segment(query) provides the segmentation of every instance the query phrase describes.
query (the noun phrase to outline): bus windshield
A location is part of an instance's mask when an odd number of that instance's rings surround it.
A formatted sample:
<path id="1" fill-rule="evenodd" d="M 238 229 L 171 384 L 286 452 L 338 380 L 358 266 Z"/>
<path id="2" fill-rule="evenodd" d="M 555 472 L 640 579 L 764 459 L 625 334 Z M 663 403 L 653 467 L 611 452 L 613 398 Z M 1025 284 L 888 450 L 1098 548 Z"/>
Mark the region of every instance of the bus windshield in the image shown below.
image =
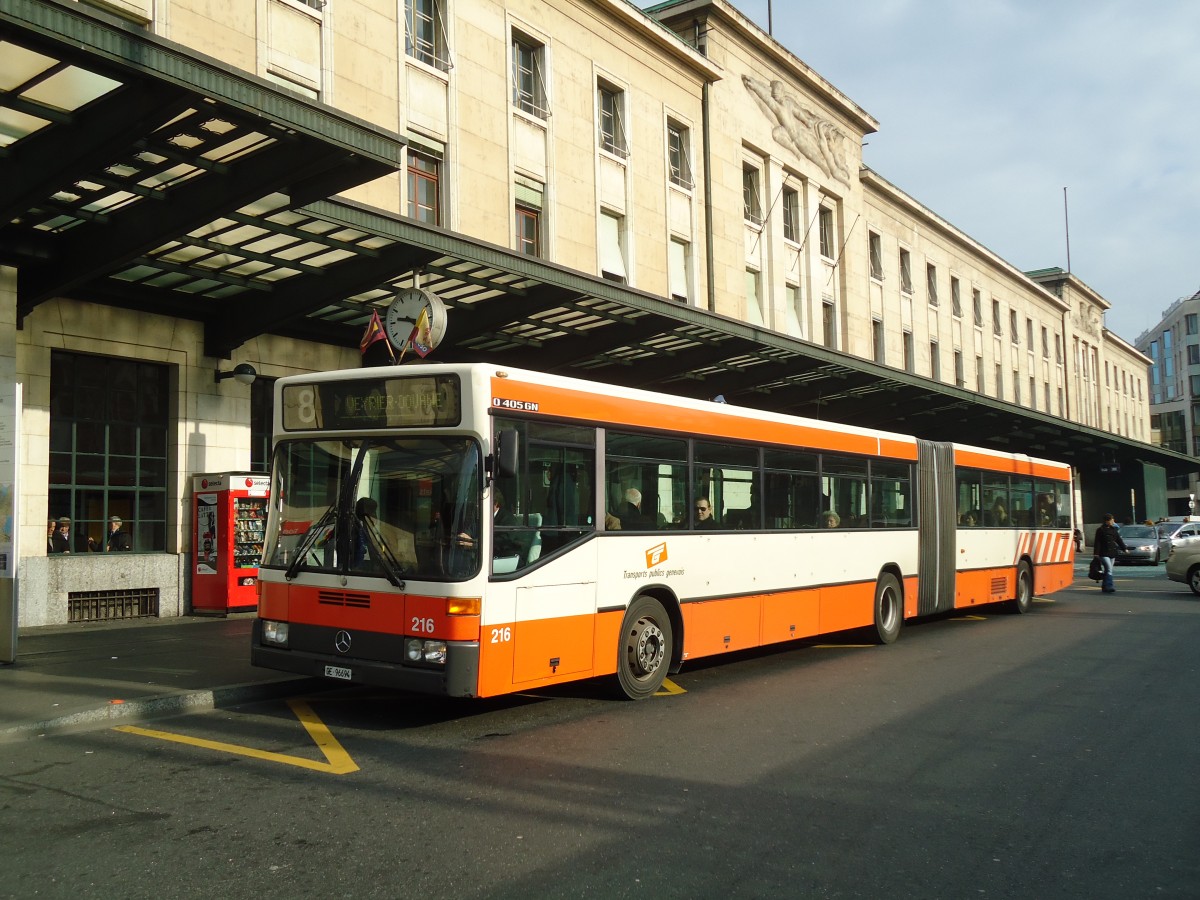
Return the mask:
<path id="1" fill-rule="evenodd" d="M 265 567 L 284 568 L 290 577 L 301 571 L 384 577 L 398 584 L 400 579 L 463 580 L 478 573 L 483 483 L 480 445 L 466 438 L 399 437 L 382 439 L 300 440 L 283 442 L 277 447 L 273 470 L 271 513 L 267 522 Z"/>

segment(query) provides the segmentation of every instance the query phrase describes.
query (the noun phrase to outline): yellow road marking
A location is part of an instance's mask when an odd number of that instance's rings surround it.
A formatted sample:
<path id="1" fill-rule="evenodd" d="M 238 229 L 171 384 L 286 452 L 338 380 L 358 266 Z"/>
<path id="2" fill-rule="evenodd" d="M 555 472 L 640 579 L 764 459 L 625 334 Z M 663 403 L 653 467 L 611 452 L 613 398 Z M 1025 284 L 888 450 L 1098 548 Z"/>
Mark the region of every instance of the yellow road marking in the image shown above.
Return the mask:
<path id="1" fill-rule="evenodd" d="M 324 763 L 300 757 L 249 747 L 135 726 L 118 726 L 114 730 L 148 737 L 300 767 L 326 773 L 339 775 L 357 772 L 359 768 L 329 730 L 304 700 L 291 699 L 288 704 L 326 759 Z"/>
<path id="2" fill-rule="evenodd" d="M 665 696 L 676 695 L 685 693 L 687 691 L 669 679 L 664 679 L 659 691 L 653 696 Z"/>
<path id="3" fill-rule="evenodd" d="M 949 621 L 984 621 L 988 618 L 986 616 L 967 614 L 969 615 L 956 616 L 952 617 Z"/>

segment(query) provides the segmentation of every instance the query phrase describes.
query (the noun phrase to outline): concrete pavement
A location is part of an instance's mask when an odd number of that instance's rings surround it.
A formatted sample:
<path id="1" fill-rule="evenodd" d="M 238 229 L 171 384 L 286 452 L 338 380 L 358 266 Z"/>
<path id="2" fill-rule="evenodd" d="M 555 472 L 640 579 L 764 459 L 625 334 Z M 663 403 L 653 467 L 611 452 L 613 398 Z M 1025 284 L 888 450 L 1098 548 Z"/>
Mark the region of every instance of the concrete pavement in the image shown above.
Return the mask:
<path id="1" fill-rule="evenodd" d="M 249 660 L 252 613 L 220 618 L 188 616 L 22 629 L 18 635 L 16 662 L 0 666 L 0 742 L 23 740 L 57 732 L 92 729 L 236 703 L 289 695 L 318 687 L 314 680 L 252 667 Z"/>

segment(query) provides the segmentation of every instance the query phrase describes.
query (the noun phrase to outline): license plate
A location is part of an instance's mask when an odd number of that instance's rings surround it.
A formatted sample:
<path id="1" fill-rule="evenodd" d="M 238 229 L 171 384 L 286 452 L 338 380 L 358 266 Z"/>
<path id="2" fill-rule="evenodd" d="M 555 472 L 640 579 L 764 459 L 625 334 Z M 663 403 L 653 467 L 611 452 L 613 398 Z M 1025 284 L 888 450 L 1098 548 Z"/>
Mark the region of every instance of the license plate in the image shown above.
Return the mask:
<path id="1" fill-rule="evenodd" d="M 352 677 L 350 668 L 332 666 L 326 665 L 324 671 L 326 677 L 349 681 Z"/>

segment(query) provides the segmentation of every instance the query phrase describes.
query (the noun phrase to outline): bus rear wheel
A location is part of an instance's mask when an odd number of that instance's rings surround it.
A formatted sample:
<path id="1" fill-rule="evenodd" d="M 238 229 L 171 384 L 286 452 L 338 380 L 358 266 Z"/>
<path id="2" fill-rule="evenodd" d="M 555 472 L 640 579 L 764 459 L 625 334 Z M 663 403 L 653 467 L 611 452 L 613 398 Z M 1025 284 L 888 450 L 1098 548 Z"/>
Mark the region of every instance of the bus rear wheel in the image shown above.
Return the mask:
<path id="1" fill-rule="evenodd" d="M 1021 614 L 1027 613 L 1032 609 L 1033 587 L 1032 573 L 1028 563 L 1023 562 L 1018 566 L 1016 589 L 1016 596 L 1009 601 L 1009 610 L 1014 613 Z"/>
<path id="2" fill-rule="evenodd" d="M 874 600 L 874 638 L 880 644 L 892 644 L 899 636 L 903 622 L 903 599 L 900 581 L 891 573 L 884 573 L 878 578 Z"/>
<path id="3" fill-rule="evenodd" d="M 617 672 L 619 685 L 626 698 L 638 700 L 653 696 L 660 688 L 671 664 L 673 649 L 673 631 L 670 619 L 661 603 L 652 597 L 643 596 L 636 599 L 626 612 L 618 648 Z"/>

